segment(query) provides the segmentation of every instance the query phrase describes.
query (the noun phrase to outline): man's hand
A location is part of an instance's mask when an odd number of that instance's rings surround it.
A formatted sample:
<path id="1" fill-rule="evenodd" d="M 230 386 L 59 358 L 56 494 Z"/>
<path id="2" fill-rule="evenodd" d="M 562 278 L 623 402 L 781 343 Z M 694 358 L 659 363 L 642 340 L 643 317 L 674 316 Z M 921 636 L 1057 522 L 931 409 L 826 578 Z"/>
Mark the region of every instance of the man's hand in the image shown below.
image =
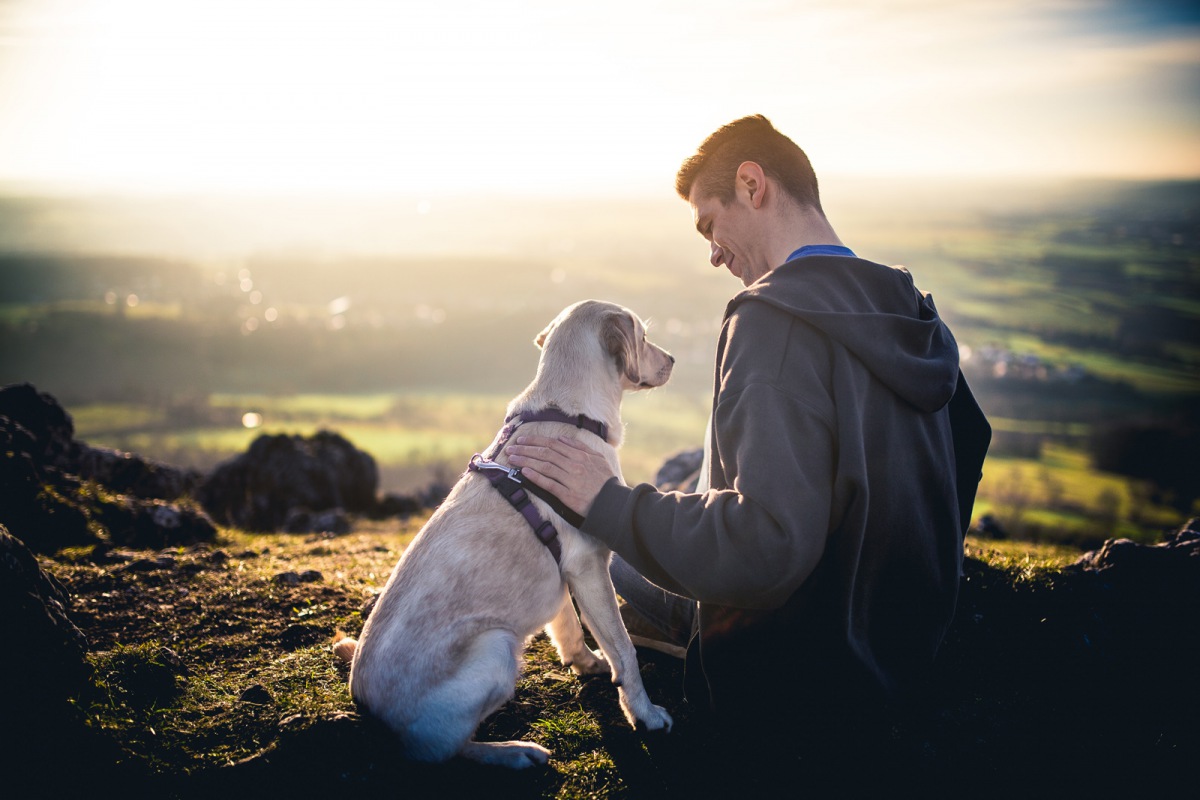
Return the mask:
<path id="1" fill-rule="evenodd" d="M 508 460 L 536 485 L 552 493 L 569 508 L 584 517 L 606 481 L 616 476 L 605 458 L 572 439 L 567 438 L 553 439 L 539 436 L 529 435 L 518 437 L 505 448 Z"/>

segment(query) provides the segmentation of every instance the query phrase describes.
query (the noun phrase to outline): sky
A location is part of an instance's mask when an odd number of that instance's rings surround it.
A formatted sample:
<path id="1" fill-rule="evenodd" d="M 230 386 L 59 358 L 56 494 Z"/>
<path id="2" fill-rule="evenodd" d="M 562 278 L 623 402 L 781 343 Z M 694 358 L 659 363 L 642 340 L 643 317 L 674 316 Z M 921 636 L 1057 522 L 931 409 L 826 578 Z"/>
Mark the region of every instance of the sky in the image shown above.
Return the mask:
<path id="1" fill-rule="evenodd" d="M 0 0 L 0 183 L 125 191 L 611 194 L 670 191 L 678 164 L 716 127 L 745 114 L 763 113 L 807 151 L 819 173 L 858 176 L 1200 178 L 1200 3 L 1165 0 L 694 0 L 523 0 Z"/>

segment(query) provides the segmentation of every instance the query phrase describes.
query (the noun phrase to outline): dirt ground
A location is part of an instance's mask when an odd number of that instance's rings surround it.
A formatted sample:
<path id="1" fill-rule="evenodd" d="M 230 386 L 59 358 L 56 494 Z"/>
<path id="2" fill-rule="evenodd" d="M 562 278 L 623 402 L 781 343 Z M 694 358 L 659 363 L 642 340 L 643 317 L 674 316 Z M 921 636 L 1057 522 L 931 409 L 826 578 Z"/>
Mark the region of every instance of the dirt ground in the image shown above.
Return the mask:
<path id="1" fill-rule="evenodd" d="M 364 604 L 377 593 L 422 520 L 359 523 L 348 535 L 254 535 L 224 530 L 214 543 L 155 551 L 79 548 L 39 561 L 72 595 L 70 615 L 88 639 L 95 689 L 73 703 L 87 734 L 74 753 L 79 769 L 33 777 L 29 796 L 119 781 L 128 797 L 304 797 L 361 787 L 392 797 L 686 797 L 768 797 L 785 790 L 830 797 L 921 792 L 924 796 L 1024 794 L 1038 795 L 1162 788 L 1194 762 L 1196 693 L 1183 674 L 1162 674 L 1186 662 L 1169 647 L 1147 651 L 1139 663 L 1108 647 L 1100 664 L 1076 639 L 1087 632 L 1087 609 L 1073 605 L 1049 606 L 1054 577 L 1037 582 L 971 558 L 958 619 L 928 686 L 910 704 L 864 716 L 796 719 L 764 713 L 764 725 L 745 730 L 716 725 L 688 705 L 682 694 L 682 662 L 648 651 L 638 651 L 648 692 L 676 719 L 672 733 L 632 731 L 620 713 L 615 690 L 605 679 L 578 679 L 560 665 L 544 634 L 531 641 L 515 698 L 481 727 L 480 739 L 528 738 L 555 751 L 549 767 L 515 773 L 458 761 L 432 767 L 404 762 L 390 733 L 357 713 L 329 644 L 335 631 L 359 632 Z"/>

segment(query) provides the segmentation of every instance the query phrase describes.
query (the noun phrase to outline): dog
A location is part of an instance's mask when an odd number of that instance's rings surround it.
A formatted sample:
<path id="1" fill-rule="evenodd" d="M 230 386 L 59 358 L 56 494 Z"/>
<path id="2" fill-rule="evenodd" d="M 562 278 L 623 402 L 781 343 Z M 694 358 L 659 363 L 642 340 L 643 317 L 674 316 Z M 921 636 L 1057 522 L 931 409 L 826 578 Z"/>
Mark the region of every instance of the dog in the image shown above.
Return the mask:
<path id="1" fill-rule="evenodd" d="M 547 764 L 551 751 L 528 741 L 483 742 L 473 739 L 479 724 L 513 697 L 522 652 L 530 636 L 545 627 L 564 665 L 579 675 L 610 674 L 627 721 L 650 730 L 670 729 L 674 722 L 666 710 L 650 702 L 640 678 L 635 649 L 623 624 L 608 570 L 611 553 L 602 543 L 576 529 L 542 499 L 530 498 L 547 526 L 535 537 L 528 512 L 520 513 L 492 483 L 509 481 L 503 447 L 514 427 L 510 424 L 498 434 L 486 459 L 478 456 L 404 553 L 385 586 L 358 639 L 342 638 L 334 643 L 334 653 L 351 664 L 350 691 L 358 706 L 397 733 L 408 758 L 437 763 L 458 755 L 484 763 L 520 768 Z M 589 299 L 566 308 L 534 340 L 541 351 L 535 379 L 508 405 L 506 422 L 544 410 L 603 424 L 592 431 L 571 422 L 542 420 L 516 423 L 543 436 L 576 438 L 603 455 L 620 477 L 616 451 L 624 437 L 619 408 L 624 392 L 661 386 L 668 380 L 675 358 L 645 339 L 645 324 L 626 307 Z M 572 598 L 600 647 L 599 654 L 588 648 Z"/>

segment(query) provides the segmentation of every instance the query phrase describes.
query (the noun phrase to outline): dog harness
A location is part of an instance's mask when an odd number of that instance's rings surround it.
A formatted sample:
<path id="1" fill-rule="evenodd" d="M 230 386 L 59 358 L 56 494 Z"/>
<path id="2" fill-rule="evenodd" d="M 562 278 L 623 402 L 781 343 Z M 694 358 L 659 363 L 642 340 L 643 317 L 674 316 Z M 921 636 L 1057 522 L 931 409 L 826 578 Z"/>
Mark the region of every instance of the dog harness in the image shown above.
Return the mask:
<path id="1" fill-rule="evenodd" d="M 483 474 L 497 491 L 524 517 L 536 536 L 551 553 L 557 562 L 561 564 L 561 547 L 557 532 L 551 523 L 542 517 L 530 499 L 529 493 L 546 502 L 559 515 L 575 528 L 583 524 L 583 517 L 567 507 L 556 496 L 530 482 L 525 482 L 521 470 L 505 466 L 494 461 L 519 426 L 527 422 L 549 421 L 570 424 L 594 434 L 607 442 L 608 428 L 604 423 L 582 415 L 570 415 L 558 409 L 550 407 L 539 411 L 527 411 L 509 416 L 495 441 L 486 454 L 475 453 L 468 463 L 468 470 Z"/>

